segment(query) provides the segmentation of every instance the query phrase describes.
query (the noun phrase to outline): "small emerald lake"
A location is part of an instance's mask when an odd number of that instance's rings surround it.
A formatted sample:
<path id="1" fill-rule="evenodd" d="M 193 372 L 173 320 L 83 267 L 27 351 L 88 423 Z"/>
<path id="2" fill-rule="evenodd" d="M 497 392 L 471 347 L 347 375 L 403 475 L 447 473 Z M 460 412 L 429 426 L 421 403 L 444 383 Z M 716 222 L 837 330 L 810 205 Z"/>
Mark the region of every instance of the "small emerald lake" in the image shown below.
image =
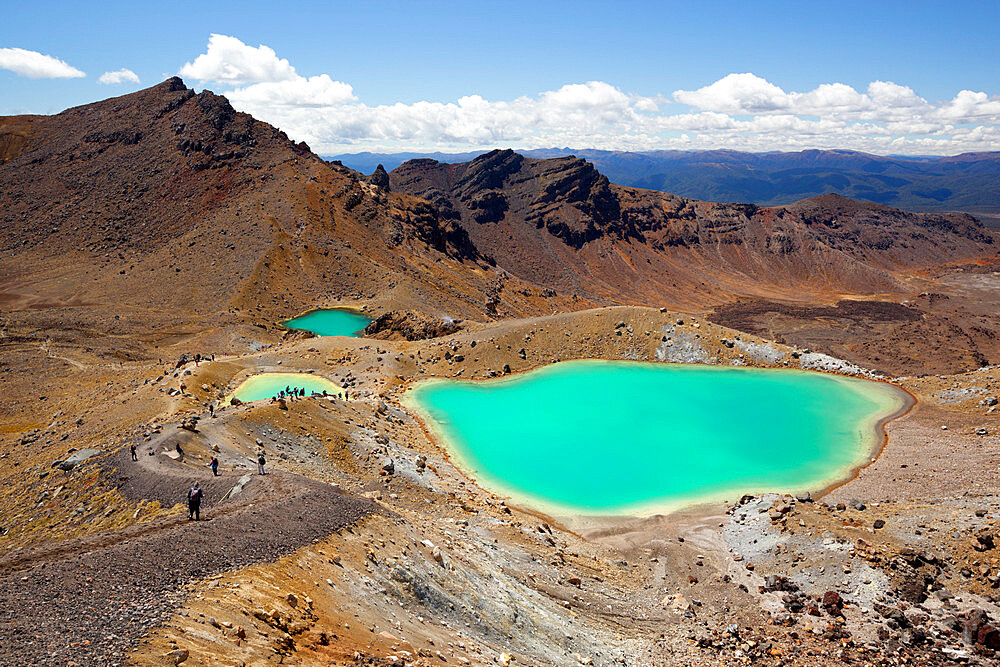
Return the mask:
<path id="1" fill-rule="evenodd" d="M 301 373 L 273 372 L 253 376 L 244 381 L 224 402 L 228 403 L 230 399 L 234 397 L 244 402 L 263 400 L 278 396 L 281 392 L 290 389 L 305 389 L 305 395 L 309 396 L 314 392 L 320 395 L 324 392 L 332 396 L 343 396 L 344 391 L 340 386 L 325 378 L 311 374 Z"/>
<path id="2" fill-rule="evenodd" d="M 905 409 L 910 400 L 903 391 L 883 383 L 814 372 L 589 360 L 564 362 L 499 380 L 477 381 L 429 380 L 415 385 L 403 398 L 422 418 L 457 463 L 486 487 L 546 511 L 564 514 L 636 514 L 668 509 L 710 500 L 737 499 L 742 493 L 818 491 L 849 477 L 855 468 L 865 463 L 881 445 L 883 421 Z"/>
<path id="3" fill-rule="evenodd" d="M 319 336 L 347 336 L 358 337 L 372 320 L 365 316 L 352 311 L 340 309 L 319 309 L 291 319 L 282 323 L 286 328 L 309 331 Z"/>

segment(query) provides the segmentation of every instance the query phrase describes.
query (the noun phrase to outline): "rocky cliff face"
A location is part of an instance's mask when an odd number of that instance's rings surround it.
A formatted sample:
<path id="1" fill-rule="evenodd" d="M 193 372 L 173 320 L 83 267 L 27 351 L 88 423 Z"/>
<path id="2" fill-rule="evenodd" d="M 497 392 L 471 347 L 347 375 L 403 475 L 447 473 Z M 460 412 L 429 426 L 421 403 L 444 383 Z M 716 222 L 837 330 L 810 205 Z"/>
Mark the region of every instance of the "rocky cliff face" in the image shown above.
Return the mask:
<path id="1" fill-rule="evenodd" d="M 801 289 L 809 290 L 888 291 L 898 287 L 893 274 L 901 268 L 923 266 L 996 254 L 995 236 L 967 214 L 916 214 L 828 194 L 785 207 L 762 208 L 751 204 L 711 204 L 663 193 L 611 185 L 589 162 L 571 157 L 537 160 L 499 149 L 463 164 L 444 164 L 424 159 L 407 162 L 389 174 L 393 190 L 424 198 L 436 208 L 441 218 L 457 220 L 479 251 L 512 274 L 558 288 L 577 290 L 583 293 L 626 294 L 638 299 L 694 286 L 707 296 L 722 288 L 734 291 Z"/>

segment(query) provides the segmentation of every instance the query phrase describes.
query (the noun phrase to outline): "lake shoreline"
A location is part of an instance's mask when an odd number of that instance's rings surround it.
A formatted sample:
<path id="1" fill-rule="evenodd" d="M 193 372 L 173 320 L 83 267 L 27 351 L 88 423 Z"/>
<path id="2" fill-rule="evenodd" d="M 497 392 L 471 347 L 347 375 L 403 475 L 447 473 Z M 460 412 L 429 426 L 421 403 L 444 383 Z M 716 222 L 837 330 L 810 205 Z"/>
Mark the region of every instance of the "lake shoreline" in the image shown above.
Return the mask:
<path id="1" fill-rule="evenodd" d="M 683 495 L 672 501 L 640 502 L 626 505 L 615 511 L 590 511 L 566 506 L 506 486 L 503 480 L 489 473 L 479 473 L 450 443 L 450 436 L 446 434 L 415 397 L 414 390 L 441 383 L 464 383 L 475 384 L 487 381 L 499 385 L 520 379 L 522 375 L 568 364 L 592 363 L 612 365 L 633 364 L 647 366 L 667 365 L 676 370 L 706 371 L 749 370 L 756 372 L 775 372 L 813 373 L 850 382 L 850 389 L 869 395 L 878 394 L 884 401 L 887 393 L 899 403 L 892 412 L 881 416 L 871 424 L 869 438 L 864 438 L 865 459 L 829 474 L 827 483 L 812 481 L 793 487 L 787 487 L 779 492 L 793 495 L 808 491 L 815 500 L 856 479 L 861 471 L 876 461 L 888 442 L 887 424 L 909 413 L 917 403 L 916 396 L 889 381 L 864 379 L 823 371 L 786 368 L 722 366 L 593 358 L 569 360 L 535 367 L 495 378 L 456 378 L 428 377 L 411 379 L 401 389 L 398 402 L 414 416 L 427 437 L 465 477 L 488 492 L 507 497 L 519 509 L 571 530 L 589 530 L 598 526 L 608 527 L 659 516 L 676 516 L 680 514 L 705 515 L 715 514 L 744 495 L 779 493 L 772 488 L 761 488 L 741 483 L 704 494 Z M 871 392 L 863 392 L 863 379 L 873 383 Z"/>

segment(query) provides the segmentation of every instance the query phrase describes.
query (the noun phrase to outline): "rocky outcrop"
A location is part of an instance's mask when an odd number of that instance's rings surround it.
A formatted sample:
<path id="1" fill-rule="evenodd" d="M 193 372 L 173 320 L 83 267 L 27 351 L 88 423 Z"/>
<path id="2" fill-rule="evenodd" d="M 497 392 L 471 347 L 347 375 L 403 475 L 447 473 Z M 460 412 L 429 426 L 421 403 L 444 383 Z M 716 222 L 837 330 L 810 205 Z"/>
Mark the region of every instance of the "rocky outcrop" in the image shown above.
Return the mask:
<path id="1" fill-rule="evenodd" d="M 700 275 L 685 278 L 705 286 L 717 271 L 720 281 L 800 286 L 866 293 L 900 289 L 893 273 L 904 267 L 923 266 L 996 254 L 995 235 L 970 216 L 959 214 L 916 214 L 832 195 L 814 198 L 784 207 L 764 208 L 751 204 L 707 203 L 664 193 L 612 185 L 591 163 L 571 156 L 541 160 L 528 158 L 509 150 L 494 150 L 465 163 L 445 164 L 426 159 L 409 161 L 388 174 L 393 190 L 425 199 L 443 220 L 456 220 L 479 252 L 516 276 L 564 291 L 608 290 L 634 294 L 637 287 L 647 283 L 650 294 L 662 294 L 662 283 L 681 289 L 676 277 L 686 272 L 678 264 L 700 266 Z"/>
<path id="2" fill-rule="evenodd" d="M 453 334 L 459 330 L 461 322 L 457 320 L 427 317 L 416 313 L 392 311 L 381 315 L 365 328 L 366 337 L 389 339 L 419 340 L 444 336 Z"/>
<path id="3" fill-rule="evenodd" d="M 390 182 L 388 174 L 381 163 L 379 164 L 373 173 L 367 179 L 369 183 L 388 192 L 390 189 Z"/>

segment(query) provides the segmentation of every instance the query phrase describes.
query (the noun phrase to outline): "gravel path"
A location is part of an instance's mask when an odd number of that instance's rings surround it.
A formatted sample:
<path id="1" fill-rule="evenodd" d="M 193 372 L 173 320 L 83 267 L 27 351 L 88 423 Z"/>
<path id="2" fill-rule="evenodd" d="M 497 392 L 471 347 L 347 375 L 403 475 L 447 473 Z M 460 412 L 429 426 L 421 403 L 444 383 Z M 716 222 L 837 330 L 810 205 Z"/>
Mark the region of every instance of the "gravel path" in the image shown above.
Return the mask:
<path id="1" fill-rule="evenodd" d="M 119 665 L 126 661 L 126 652 L 149 628 L 162 622 L 179 603 L 181 588 L 188 581 L 283 555 L 317 538 L 322 538 L 378 509 L 372 502 L 344 495 L 325 484 L 284 472 L 255 478 L 235 500 L 204 509 L 202 522 L 191 522 L 184 518 L 159 519 L 112 534 L 99 534 L 0 559 L 0 641 L 5 649 L 0 655 L 0 665 L 50 664 Z"/>

